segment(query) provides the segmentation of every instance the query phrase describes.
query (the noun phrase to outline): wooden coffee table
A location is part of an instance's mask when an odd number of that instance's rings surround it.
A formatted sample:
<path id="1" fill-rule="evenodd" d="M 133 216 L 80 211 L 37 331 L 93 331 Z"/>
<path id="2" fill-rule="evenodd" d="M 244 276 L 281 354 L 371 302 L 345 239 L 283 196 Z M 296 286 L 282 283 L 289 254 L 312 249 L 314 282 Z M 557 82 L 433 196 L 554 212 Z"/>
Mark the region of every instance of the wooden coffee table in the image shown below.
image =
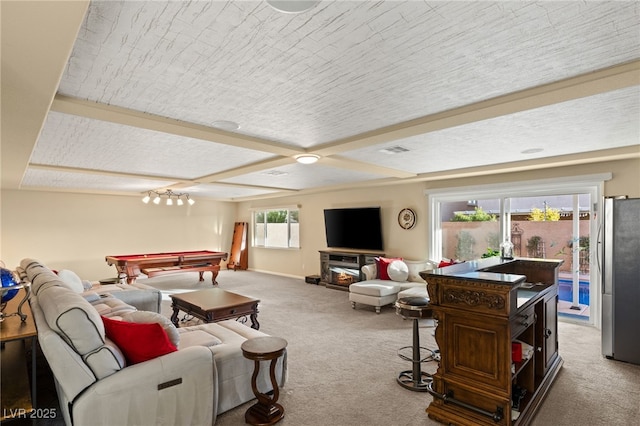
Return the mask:
<path id="1" fill-rule="evenodd" d="M 176 327 L 179 327 L 178 313 L 182 311 L 205 322 L 216 322 L 234 318 L 249 317 L 251 321 L 251 328 L 258 330 L 259 326 L 257 318 L 259 300 L 244 296 L 217 288 L 212 288 L 203 290 L 171 295 L 173 312 L 171 320 Z"/>

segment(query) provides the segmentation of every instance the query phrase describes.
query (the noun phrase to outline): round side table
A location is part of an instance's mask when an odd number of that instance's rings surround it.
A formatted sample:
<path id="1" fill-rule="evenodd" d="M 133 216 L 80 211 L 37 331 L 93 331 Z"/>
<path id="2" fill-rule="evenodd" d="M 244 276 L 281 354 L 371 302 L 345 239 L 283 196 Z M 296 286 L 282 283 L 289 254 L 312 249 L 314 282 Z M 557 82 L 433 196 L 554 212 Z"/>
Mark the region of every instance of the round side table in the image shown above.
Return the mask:
<path id="1" fill-rule="evenodd" d="M 435 351 L 420 346 L 418 320 L 424 318 L 430 318 L 432 315 L 432 311 L 429 305 L 429 299 L 422 297 L 405 297 L 397 300 L 395 304 L 397 314 L 413 320 L 413 345 L 401 348 L 398 355 L 403 359 L 412 362 L 412 370 L 402 371 L 397 378 L 397 382 L 403 387 L 413 391 L 426 392 L 432 379 L 428 373 L 421 371 L 421 363 L 435 358 Z M 408 348 L 412 348 L 412 359 L 400 354 L 400 351 Z M 425 358 L 421 358 L 421 350 L 425 350 L 430 354 Z"/>
<path id="2" fill-rule="evenodd" d="M 279 396 L 279 391 L 278 384 L 275 377 L 275 371 L 277 359 L 284 354 L 287 344 L 287 340 L 277 337 L 266 336 L 249 339 L 245 341 L 241 346 L 244 357 L 254 361 L 254 370 L 251 383 L 253 392 L 258 401 L 245 412 L 245 421 L 250 424 L 256 426 L 268 426 L 276 423 L 283 418 L 285 413 L 283 406 L 277 403 Z M 260 368 L 260 361 L 271 361 L 270 366 L 270 379 L 273 389 L 272 395 L 259 392 L 256 381 Z"/>

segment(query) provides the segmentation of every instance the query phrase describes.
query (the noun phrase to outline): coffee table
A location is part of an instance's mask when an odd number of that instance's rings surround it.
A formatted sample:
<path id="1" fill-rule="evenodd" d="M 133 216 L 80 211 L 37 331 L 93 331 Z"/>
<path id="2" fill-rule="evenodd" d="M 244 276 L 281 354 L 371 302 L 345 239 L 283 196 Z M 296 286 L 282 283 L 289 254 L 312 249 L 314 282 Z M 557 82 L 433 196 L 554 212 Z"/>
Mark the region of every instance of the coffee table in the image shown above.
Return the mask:
<path id="1" fill-rule="evenodd" d="M 205 322 L 216 322 L 234 318 L 249 317 L 251 321 L 251 328 L 258 330 L 259 326 L 257 318 L 259 300 L 244 296 L 218 288 L 208 289 L 190 292 L 171 295 L 173 312 L 171 320 L 176 327 L 179 327 L 178 313 L 182 311 Z"/>

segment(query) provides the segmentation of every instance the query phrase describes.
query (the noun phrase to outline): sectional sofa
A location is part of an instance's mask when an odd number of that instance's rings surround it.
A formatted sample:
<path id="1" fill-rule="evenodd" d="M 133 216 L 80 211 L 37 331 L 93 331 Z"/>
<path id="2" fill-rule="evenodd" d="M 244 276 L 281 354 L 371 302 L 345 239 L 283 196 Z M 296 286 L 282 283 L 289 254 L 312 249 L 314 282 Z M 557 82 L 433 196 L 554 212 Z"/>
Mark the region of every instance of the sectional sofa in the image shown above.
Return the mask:
<path id="1" fill-rule="evenodd" d="M 17 271 L 32 287 L 30 302 L 38 333 L 38 341 L 53 373 L 61 411 L 66 425 L 214 425 L 217 415 L 255 398 L 250 384 L 255 363 L 244 358 L 240 346 L 245 340 L 266 335 L 234 320 L 177 328 L 169 320 L 156 312 L 142 311 L 107 293 L 79 292 L 44 265 L 33 259 L 23 259 Z M 286 354 L 279 359 L 276 370 L 278 384 L 284 387 L 287 374 Z M 260 389 L 271 389 L 267 369 L 262 369 L 257 383 Z"/>
<path id="2" fill-rule="evenodd" d="M 390 258 L 378 257 L 374 263 L 364 265 L 361 269 L 364 280 L 349 285 L 349 300 L 354 310 L 358 304 L 373 306 L 378 315 L 381 311 L 381 307 L 395 303 L 398 298 L 413 296 L 428 297 L 426 283 L 419 275 L 420 271 L 433 268 L 435 262 L 427 261 L 411 261 L 398 258 Z"/>

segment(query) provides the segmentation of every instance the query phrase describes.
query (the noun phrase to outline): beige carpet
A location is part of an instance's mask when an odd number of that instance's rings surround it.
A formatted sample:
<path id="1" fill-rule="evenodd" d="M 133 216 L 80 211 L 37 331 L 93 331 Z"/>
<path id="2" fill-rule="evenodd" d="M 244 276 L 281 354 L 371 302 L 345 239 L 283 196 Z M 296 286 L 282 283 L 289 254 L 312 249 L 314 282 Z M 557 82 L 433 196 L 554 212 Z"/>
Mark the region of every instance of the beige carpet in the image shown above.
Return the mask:
<path id="1" fill-rule="evenodd" d="M 221 288 L 261 299 L 258 318 L 263 332 L 284 338 L 288 340 L 289 380 L 281 392 L 280 401 L 287 411 L 281 425 L 437 425 L 426 416 L 425 409 L 432 399 L 428 394 L 409 391 L 396 384 L 397 373 L 411 368 L 409 363 L 397 357 L 397 349 L 411 344 L 412 324 L 398 316 L 392 307 L 383 308 L 381 314 L 376 315 L 372 307 L 360 306 L 355 311 L 351 308 L 347 293 L 306 283 L 302 280 L 249 271 L 222 271 L 217 279 Z M 640 366 L 605 359 L 600 354 L 600 335 L 598 330 L 587 326 L 561 322 L 559 326 L 560 354 L 566 362 L 535 420 L 533 425 L 640 425 Z M 154 278 L 142 281 L 164 291 L 163 314 L 170 316 L 169 293 L 211 287 L 210 281 L 198 283 L 196 273 Z M 218 416 L 217 425 L 244 425 L 244 413 L 252 402 Z M 424 320 L 420 328 L 422 346 L 435 348 L 430 320 Z M 432 362 L 424 365 L 425 371 L 434 372 L 436 365 Z"/>

